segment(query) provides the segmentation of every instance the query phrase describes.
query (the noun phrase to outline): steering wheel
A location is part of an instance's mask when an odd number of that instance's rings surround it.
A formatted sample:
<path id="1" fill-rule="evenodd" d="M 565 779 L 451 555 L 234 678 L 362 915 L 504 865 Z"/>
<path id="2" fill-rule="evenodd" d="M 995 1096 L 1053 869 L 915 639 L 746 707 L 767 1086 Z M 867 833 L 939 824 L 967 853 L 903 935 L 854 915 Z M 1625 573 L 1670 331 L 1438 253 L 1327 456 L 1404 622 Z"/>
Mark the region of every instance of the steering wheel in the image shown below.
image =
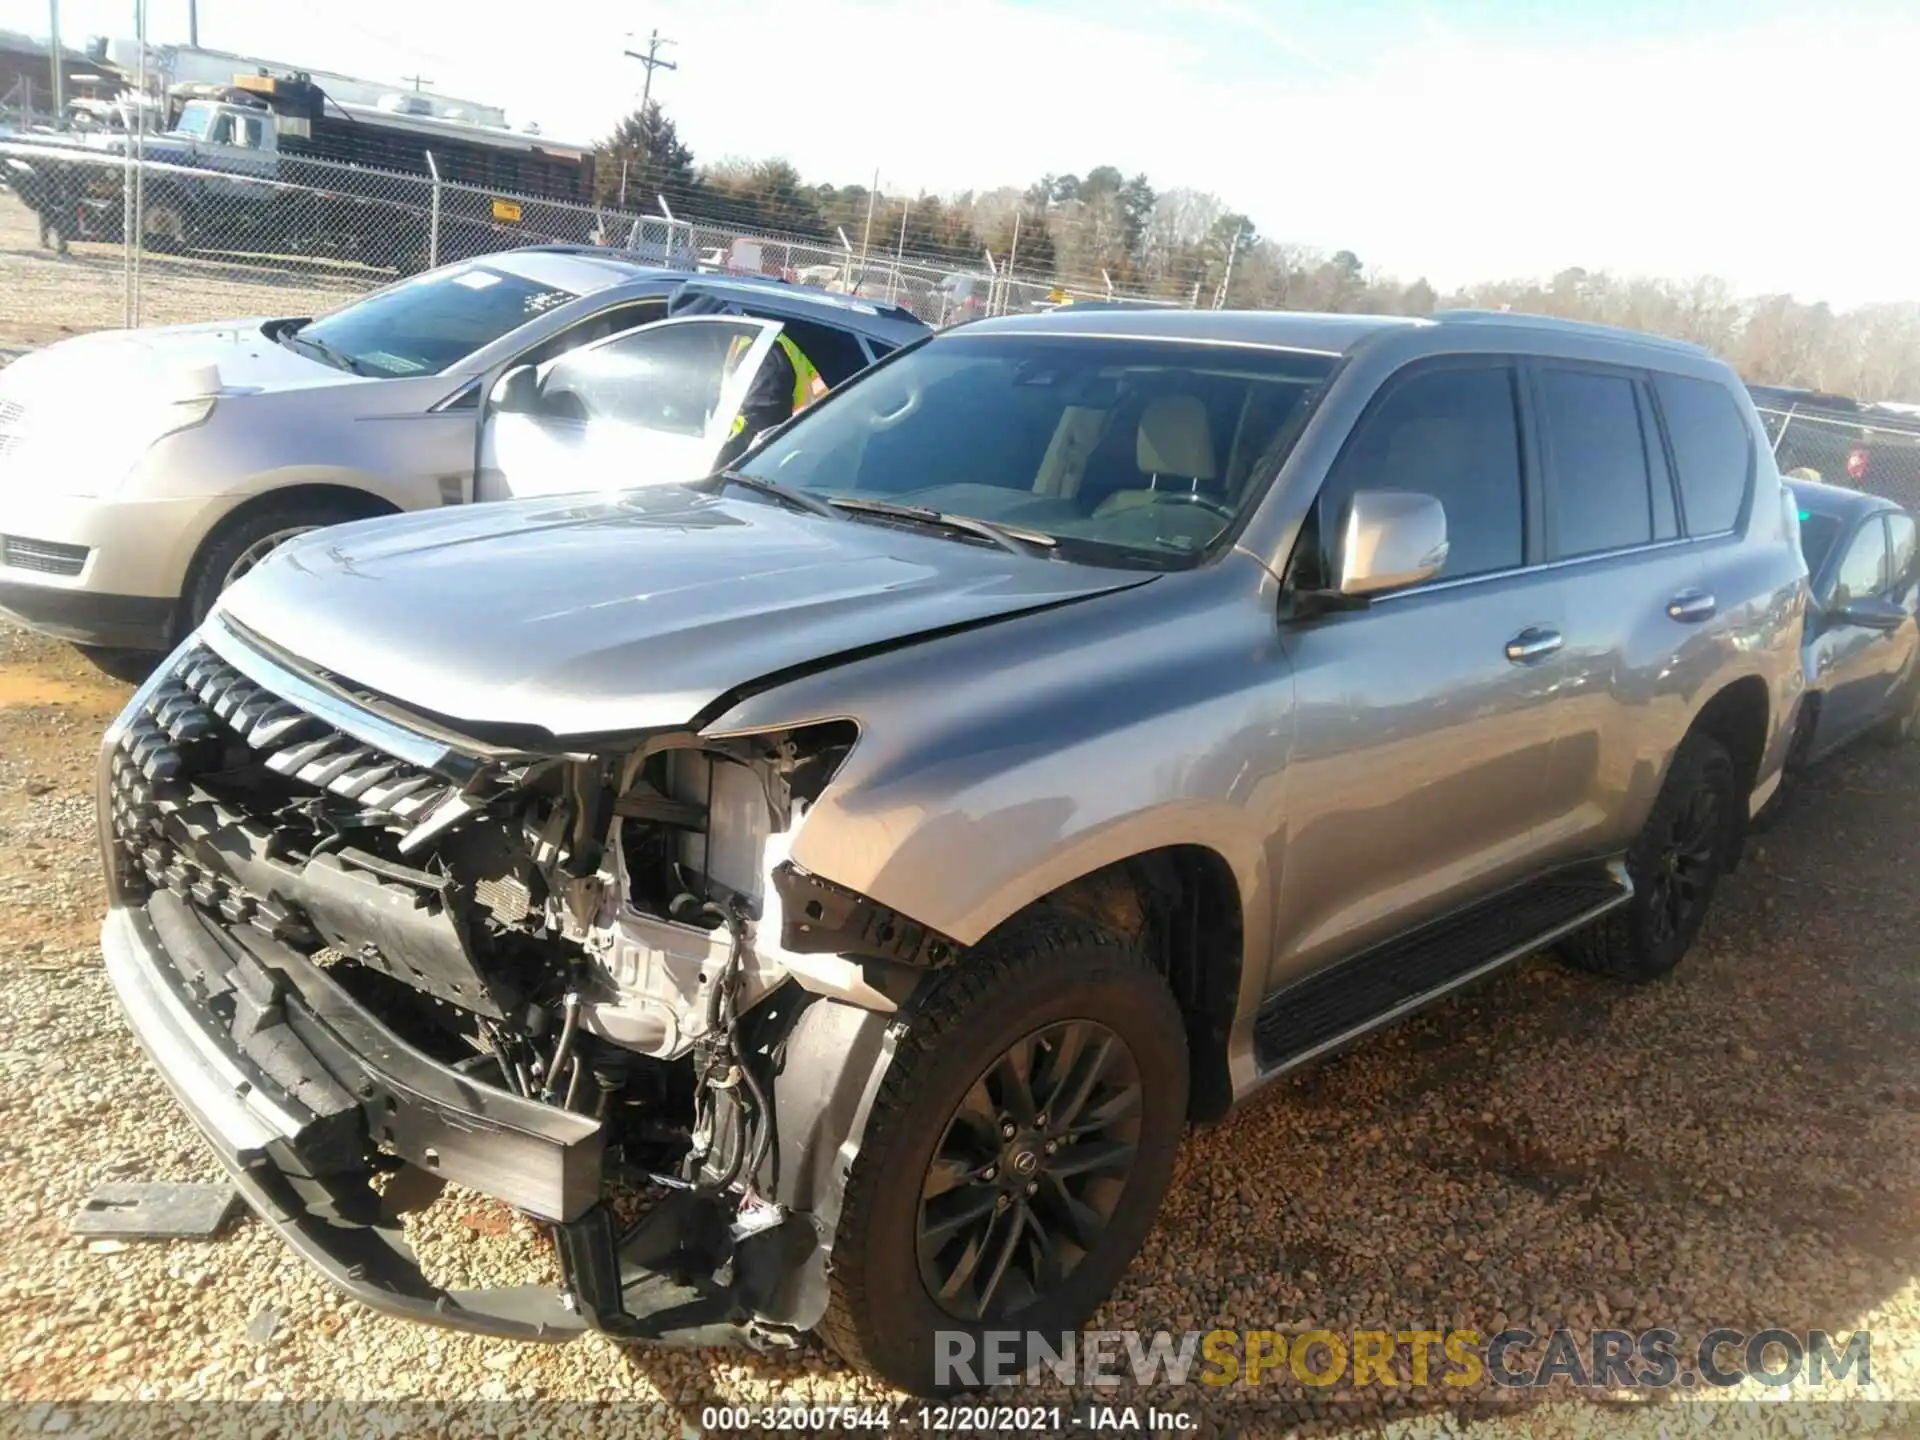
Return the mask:
<path id="1" fill-rule="evenodd" d="M 1164 491 L 1155 491 L 1156 499 L 1153 504 L 1170 504 L 1194 506 L 1208 511 L 1230 521 L 1236 517 L 1236 512 L 1231 506 L 1196 492 Z"/>

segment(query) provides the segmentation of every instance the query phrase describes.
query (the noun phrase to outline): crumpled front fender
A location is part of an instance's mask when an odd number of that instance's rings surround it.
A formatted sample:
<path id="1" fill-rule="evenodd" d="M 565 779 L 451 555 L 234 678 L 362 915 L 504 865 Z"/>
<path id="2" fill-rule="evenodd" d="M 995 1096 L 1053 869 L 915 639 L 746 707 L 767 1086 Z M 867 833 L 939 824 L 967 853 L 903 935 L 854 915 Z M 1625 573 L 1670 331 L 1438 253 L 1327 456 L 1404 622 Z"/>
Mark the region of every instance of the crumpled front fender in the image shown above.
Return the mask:
<path id="1" fill-rule="evenodd" d="M 741 1028 L 751 1055 L 771 1054 L 773 1070 L 769 1099 L 777 1128 L 775 1145 L 762 1172 L 761 1192 L 813 1227 L 815 1243 L 798 1264 L 785 1266 L 757 1317 L 771 1325 L 811 1330 L 827 1308 L 829 1264 L 847 1179 L 858 1155 L 873 1106 L 905 1027 L 897 1014 L 883 1014 L 801 991 L 789 1015 L 775 1015 L 763 1024 L 769 1034 L 755 1034 L 746 1022 Z"/>

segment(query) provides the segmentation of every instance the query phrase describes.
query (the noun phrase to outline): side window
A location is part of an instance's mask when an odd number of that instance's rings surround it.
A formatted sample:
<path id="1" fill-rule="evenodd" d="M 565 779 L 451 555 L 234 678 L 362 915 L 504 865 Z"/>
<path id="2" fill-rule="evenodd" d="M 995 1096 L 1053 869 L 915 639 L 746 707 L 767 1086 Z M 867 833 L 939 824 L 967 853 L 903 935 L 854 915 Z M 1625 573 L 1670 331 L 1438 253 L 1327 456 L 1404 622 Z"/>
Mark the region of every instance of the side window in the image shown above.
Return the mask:
<path id="1" fill-rule="evenodd" d="M 1888 552 L 1885 526 L 1876 516 L 1864 523 L 1855 534 L 1839 566 L 1830 603 L 1836 606 L 1871 597 L 1886 589 Z"/>
<path id="2" fill-rule="evenodd" d="M 540 413 L 553 418 L 578 421 L 604 420 L 679 434 L 702 435 L 717 404 L 736 340 L 749 345 L 758 333 L 757 327 L 710 321 L 660 326 L 589 349 L 570 352 L 554 362 L 540 387 Z"/>
<path id="3" fill-rule="evenodd" d="M 514 364 L 541 364 L 571 350 L 663 318 L 666 314 L 666 301 L 659 297 L 630 304 L 615 306 L 592 316 L 547 339 L 517 359 Z"/>
<path id="4" fill-rule="evenodd" d="M 1446 513 L 1449 550 L 1441 578 L 1453 579 L 1518 567 L 1525 561 L 1525 508 L 1514 372 L 1508 365 L 1440 368 L 1418 373 L 1393 386 L 1364 415 L 1336 461 L 1318 499 L 1314 515 L 1321 550 L 1334 539 L 1348 498 L 1359 489 L 1385 489 L 1421 492 L 1439 499 Z M 1328 557 L 1316 554 L 1322 576 Z"/>
<path id="5" fill-rule="evenodd" d="M 1687 530 L 1696 536 L 1731 529 L 1737 521 L 1750 483 L 1753 456 L 1750 432 L 1731 393 L 1717 383 L 1661 373 L 1655 377 L 1655 385 L 1679 475 Z"/>
<path id="6" fill-rule="evenodd" d="M 777 314 L 768 314 L 763 317 L 780 321 L 784 331 L 820 373 L 828 387 L 836 387 L 866 367 L 867 360 L 857 338 L 849 332 L 829 325 L 803 319 L 788 319 Z M 753 307 L 744 307 L 748 314 L 754 313 Z"/>
<path id="7" fill-rule="evenodd" d="M 1676 539 L 1680 533 L 1671 468 L 1665 448 L 1661 442 L 1661 432 L 1650 392 L 1643 383 L 1635 386 L 1644 445 L 1650 468 L 1653 538 L 1662 541 Z"/>
<path id="8" fill-rule="evenodd" d="M 1887 515 L 1890 538 L 1890 556 L 1889 571 L 1891 584 L 1897 588 L 1903 588 L 1913 580 L 1916 555 L 1916 527 L 1912 516 L 1896 512 Z"/>
<path id="9" fill-rule="evenodd" d="M 1592 554 L 1651 541 L 1653 535 L 1651 481 L 1634 380 L 1625 376 L 1588 371 L 1547 368 L 1541 374 L 1541 397 L 1551 450 L 1550 551 L 1556 559 Z"/>

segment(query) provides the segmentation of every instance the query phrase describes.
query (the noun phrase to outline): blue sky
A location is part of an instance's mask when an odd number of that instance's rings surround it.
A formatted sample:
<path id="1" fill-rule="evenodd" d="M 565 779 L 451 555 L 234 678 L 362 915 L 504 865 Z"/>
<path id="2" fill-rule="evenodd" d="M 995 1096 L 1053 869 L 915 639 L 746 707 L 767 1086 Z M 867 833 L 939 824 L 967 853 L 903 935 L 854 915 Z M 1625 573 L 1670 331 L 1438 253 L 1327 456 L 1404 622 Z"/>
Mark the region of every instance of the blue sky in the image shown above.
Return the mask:
<path id="1" fill-rule="evenodd" d="M 540 7 L 476 7 L 471 0 L 200 0 L 203 44 L 380 78 L 416 74 L 569 139 L 599 136 L 638 98 L 640 68 L 619 53 L 654 25 L 678 41 L 655 89 L 699 157 L 785 155 L 811 178 L 867 183 L 878 170 L 884 190 L 986 188 L 1106 163 L 1219 194 L 1276 238 L 1356 251 L 1371 266 L 1442 285 L 1582 266 L 1683 277 L 1717 272 L 1747 291 L 1787 291 L 1840 304 L 1920 298 L 1912 204 L 1894 198 L 1913 169 L 1920 10 L 1911 0 L 1592 0 L 1554 4 L 1525 0 L 1049 0 L 546 0 Z M 130 31 L 131 0 L 61 0 L 66 36 Z M 154 40 L 185 39 L 186 0 L 148 0 Z M 0 27 L 45 32 L 46 0 L 0 0 Z"/>

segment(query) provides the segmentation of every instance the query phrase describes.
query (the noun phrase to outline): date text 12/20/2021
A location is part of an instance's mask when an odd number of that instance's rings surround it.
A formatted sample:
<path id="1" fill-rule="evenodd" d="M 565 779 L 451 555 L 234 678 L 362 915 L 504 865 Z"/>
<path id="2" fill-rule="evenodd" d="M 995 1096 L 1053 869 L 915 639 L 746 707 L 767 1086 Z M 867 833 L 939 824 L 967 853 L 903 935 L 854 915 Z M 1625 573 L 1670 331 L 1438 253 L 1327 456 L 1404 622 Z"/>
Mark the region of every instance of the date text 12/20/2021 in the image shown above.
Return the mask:
<path id="1" fill-rule="evenodd" d="M 1142 1404 L 1091 1402 L 1072 1406 L 953 1403 L 927 1403 L 892 1408 L 881 1406 L 718 1406 L 702 1409 L 702 1433 L 886 1433 L 890 1431 L 971 1434 L 1039 1434 L 1151 1432 L 1180 1433 L 1198 1429 L 1198 1416 Z"/>

